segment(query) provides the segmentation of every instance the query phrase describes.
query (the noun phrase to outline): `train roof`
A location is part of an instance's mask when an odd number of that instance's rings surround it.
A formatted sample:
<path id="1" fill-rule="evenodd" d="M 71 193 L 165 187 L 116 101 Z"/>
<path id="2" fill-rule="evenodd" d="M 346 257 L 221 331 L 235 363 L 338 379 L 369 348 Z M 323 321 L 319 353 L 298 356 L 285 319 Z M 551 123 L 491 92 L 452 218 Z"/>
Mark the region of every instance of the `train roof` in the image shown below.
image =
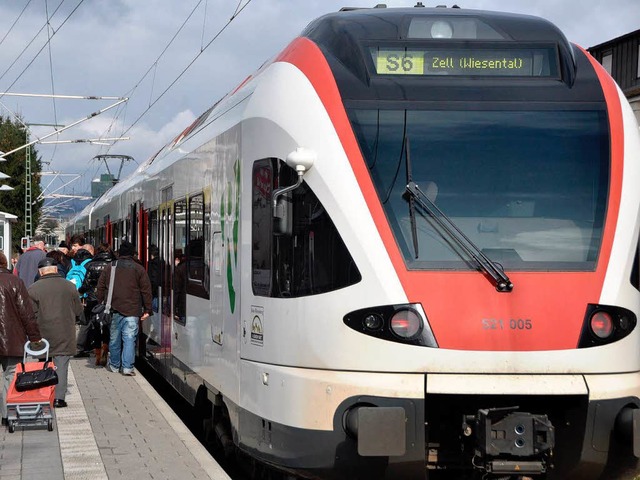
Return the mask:
<path id="1" fill-rule="evenodd" d="M 364 9 L 347 9 L 325 15 L 311 22 L 301 34 L 319 46 L 331 67 L 344 100 L 400 100 L 407 91 L 407 87 L 423 89 L 421 96 L 441 97 L 442 91 L 431 88 L 437 83 L 450 82 L 441 76 L 430 75 L 428 79 L 394 79 L 389 75 L 378 75 L 372 57 L 374 50 L 397 49 L 458 49 L 471 51 L 475 48 L 500 51 L 504 49 L 546 49 L 551 74 L 547 75 L 569 87 L 573 87 L 576 77 L 577 61 L 576 52 L 559 28 L 547 20 L 536 16 L 471 9 L 434 7 L 392 8 L 375 8 Z M 456 79 L 456 87 L 462 87 L 466 81 L 470 89 L 474 87 L 474 79 L 468 80 L 461 73 Z M 498 85 L 500 80 L 486 76 Z M 544 82 L 536 82 L 540 87 Z"/>
<path id="2" fill-rule="evenodd" d="M 468 28 L 461 31 L 463 36 L 457 37 L 454 28 L 452 39 L 458 38 L 468 40 L 479 39 L 513 41 L 521 42 L 552 41 L 568 44 L 564 35 L 554 24 L 542 18 L 529 15 L 470 9 L 433 7 L 393 8 L 382 8 L 377 7 L 365 9 L 346 9 L 325 15 L 311 22 L 301 35 L 317 39 L 330 35 L 341 37 L 347 34 L 353 39 L 360 41 L 367 40 L 412 40 L 439 39 L 446 38 L 441 36 L 433 37 L 418 25 L 430 19 L 445 21 L 462 26 L 462 22 L 476 22 L 476 39 Z"/>

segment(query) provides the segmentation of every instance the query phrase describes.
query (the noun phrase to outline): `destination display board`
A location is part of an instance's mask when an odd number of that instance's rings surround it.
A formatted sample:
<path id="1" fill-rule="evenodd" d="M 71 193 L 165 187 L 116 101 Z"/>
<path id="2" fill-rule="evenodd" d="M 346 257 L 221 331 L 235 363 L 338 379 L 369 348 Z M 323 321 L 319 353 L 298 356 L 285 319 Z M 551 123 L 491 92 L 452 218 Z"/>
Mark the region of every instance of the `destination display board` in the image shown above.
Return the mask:
<path id="1" fill-rule="evenodd" d="M 371 47 L 371 53 L 377 75 L 419 75 L 490 76 L 527 77 L 558 77 L 558 72 L 557 56 L 553 47 L 537 48 L 423 48 Z"/>

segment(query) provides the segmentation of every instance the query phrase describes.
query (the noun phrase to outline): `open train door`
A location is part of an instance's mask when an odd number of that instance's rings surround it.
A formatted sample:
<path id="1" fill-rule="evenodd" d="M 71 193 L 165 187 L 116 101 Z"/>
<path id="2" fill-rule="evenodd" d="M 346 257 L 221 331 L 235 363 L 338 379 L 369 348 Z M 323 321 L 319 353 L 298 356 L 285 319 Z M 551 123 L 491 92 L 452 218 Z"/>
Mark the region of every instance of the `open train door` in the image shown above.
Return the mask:
<path id="1" fill-rule="evenodd" d="M 145 347 L 140 349 L 149 363 L 160 372 L 164 372 L 169 365 L 171 350 L 172 304 L 171 287 L 172 289 L 173 237 L 172 218 L 173 202 L 169 200 L 172 192 L 162 191 L 164 202 L 156 209 L 144 212 L 145 224 L 145 231 L 140 232 L 145 238 L 144 242 L 146 247 L 146 267 L 152 281 L 153 315 L 143 323 Z"/>
<path id="2" fill-rule="evenodd" d="M 152 283 L 152 297 L 153 315 L 143 323 L 142 327 L 144 335 L 145 346 L 140 348 L 140 352 L 150 361 L 158 361 L 164 366 L 166 354 L 170 351 L 171 307 L 171 276 L 170 265 L 173 260 L 171 254 L 171 204 L 161 205 L 157 210 L 144 212 L 146 228 L 144 234 L 146 238 L 147 249 L 146 267 Z"/>

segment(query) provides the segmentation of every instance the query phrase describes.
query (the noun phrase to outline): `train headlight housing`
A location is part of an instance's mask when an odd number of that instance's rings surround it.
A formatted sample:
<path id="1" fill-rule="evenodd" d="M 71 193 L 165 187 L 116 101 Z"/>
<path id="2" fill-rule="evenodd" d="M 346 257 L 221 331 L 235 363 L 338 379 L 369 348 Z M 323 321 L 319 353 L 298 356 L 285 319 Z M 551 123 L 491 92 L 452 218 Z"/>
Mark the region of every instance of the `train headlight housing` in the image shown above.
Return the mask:
<path id="1" fill-rule="evenodd" d="M 422 328 L 422 320 L 419 315 L 413 309 L 401 309 L 392 316 L 390 323 L 390 327 L 392 332 L 401 338 L 408 339 L 416 338 L 421 332 Z"/>
<path id="2" fill-rule="evenodd" d="M 437 343 L 421 304 L 402 304 L 398 305 L 385 305 L 366 308 L 348 313 L 343 320 L 348 327 L 366 335 L 389 341 L 413 345 L 438 348 Z"/>
<path id="3" fill-rule="evenodd" d="M 636 315 L 631 311 L 622 307 L 594 304 L 589 304 L 585 313 L 582 329 L 578 345 L 578 348 L 586 348 L 604 345 L 617 341 L 627 336 L 635 329 L 637 322 Z"/>
<path id="4" fill-rule="evenodd" d="M 614 331 L 613 320 L 610 314 L 606 312 L 602 311 L 597 311 L 591 316 L 590 325 L 591 329 L 595 336 L 599 338 L 604 339 L 608 338 Z"/>

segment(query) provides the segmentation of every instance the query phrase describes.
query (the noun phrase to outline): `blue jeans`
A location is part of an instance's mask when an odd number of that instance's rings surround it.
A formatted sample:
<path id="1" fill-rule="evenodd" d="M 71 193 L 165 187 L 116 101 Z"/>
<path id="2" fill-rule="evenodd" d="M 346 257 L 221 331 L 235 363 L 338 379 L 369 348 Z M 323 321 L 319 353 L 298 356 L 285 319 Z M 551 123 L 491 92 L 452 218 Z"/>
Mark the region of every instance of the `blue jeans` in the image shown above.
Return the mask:
<path id="1" fill-rule="evenodd" d="M 139 325 L 139 317 L 133 316 L 126 317 L 116 312 L 113 312 L 110 333 L 110 341 L 109 345 L 110 359 L 110 365 L 118 370 L 122 365 L 122 372 L 127 373 L 132 372 L 134 368 L 135 354 L 135 345 L 138 333 Z"/>

